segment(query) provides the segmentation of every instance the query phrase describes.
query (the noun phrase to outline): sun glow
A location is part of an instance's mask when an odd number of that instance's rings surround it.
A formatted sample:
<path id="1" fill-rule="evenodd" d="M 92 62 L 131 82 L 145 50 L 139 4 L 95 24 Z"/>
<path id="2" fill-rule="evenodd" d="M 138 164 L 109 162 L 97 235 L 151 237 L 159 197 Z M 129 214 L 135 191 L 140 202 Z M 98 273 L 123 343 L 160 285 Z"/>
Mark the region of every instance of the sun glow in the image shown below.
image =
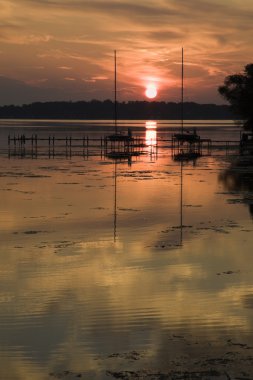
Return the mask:
<path id="1" fill-rule="evenodd" d="M 157 89 L 155 85 L 153 84 L 149 84 L 146 89 L 145 94 L 148 98 L 152 99 L 156 97 L 157 95 Z"/>

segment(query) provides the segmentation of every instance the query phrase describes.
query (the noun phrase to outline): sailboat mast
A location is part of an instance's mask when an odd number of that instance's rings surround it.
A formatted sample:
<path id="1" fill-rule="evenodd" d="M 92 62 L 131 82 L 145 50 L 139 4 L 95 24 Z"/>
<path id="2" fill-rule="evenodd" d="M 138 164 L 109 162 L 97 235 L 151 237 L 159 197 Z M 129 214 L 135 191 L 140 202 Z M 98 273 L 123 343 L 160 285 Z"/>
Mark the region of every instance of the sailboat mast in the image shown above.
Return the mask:
<path id="1" fill-rule="evenodd" d="M 182 55 L 181 76 L 181 132 L 183 135 L 184 121 L 184 50 L 182 46 Z"/>
<path id="2" fill-rule="evenodd" d="M 117 134 L 117 62 L 116 49 L 114 52 L 114 114 L 115 130 L 115 134 Z"/>

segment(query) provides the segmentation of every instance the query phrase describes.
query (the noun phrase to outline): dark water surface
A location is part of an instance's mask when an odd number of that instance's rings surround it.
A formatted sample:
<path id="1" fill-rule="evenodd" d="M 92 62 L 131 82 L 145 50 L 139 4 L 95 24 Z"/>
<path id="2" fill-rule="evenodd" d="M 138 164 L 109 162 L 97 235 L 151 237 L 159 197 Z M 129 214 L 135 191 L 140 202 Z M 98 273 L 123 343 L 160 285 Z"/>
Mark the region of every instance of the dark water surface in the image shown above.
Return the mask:
<path id="1" fill-rule="evenodd" d="M 65 378 L 104 379 L 229 378 L 246 378 L 252 376 L 253 352 L 253 283 L 252 164 L 244 157 L 243 165 L 235 150 L 216 150 L 194 161 L 180 162 L 173 159 L 170 149 L 161 144 L 154 155 L 147 145 L 146 153 L 133 159 L 130 166 L 128 160 L 118 161 L 96 155 L 86 158 L 81 156 L 48 158 L 8 157 L 7 135 L 16 133 L 63 134 L 99 136 L 114 128 L 101 123 L 92 126 L 78 122 L 1 121 L 0 192 L 1 199 L 0 208 L 0 283 L 0 378 L 15 380 Z M 238 127 L 229 122 L 191 121 L 203 138 L 237 141 L 239 137 Z M 180 124 L 163 124 L 158 121 L 156 139 L 167 139 Z M 133 131 L 148 141 L 145 122 L 131 123 Z"/>

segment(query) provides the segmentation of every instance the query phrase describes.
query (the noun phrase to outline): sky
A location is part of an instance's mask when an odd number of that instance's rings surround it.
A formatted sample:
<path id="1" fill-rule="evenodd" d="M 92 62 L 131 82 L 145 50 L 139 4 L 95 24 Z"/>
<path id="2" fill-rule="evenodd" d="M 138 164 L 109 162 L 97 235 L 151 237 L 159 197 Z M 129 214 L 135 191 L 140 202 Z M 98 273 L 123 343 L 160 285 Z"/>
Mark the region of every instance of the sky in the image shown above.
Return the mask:
<path id="1" fill-rule="evenodd" d="M 119 101 L 140 100 L 148 100 L 145 94 L 147 87 L 156 87 L 157 93 L 155 100 L 179 102 L 181 81 L 181 50 L 184 46 L 185 101 L 224 104 L 225 102 L 217 92 L 217 87 L 223 83 L 225 76 L 242 71 L 245 65 L 252 62 L 253 47 L 252 43 L 253 31 L 253 0 L 247 0 L 84 0 L 0 0 L 0 105 L 9 104 L 22 104 L 36 101 L 110 99 L 114 99 L 114 50 L 117 50 L 117 97 Z"/>

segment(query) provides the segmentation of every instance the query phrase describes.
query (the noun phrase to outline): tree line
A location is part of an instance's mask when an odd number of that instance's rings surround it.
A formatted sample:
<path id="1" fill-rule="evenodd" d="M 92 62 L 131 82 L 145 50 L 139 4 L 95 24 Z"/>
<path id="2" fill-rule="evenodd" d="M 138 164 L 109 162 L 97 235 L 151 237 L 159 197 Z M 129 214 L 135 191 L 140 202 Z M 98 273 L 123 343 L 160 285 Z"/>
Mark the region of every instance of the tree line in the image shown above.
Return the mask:
<path id="1" fill-rule="evenodd" d="M 70 102 L 63 101 L 47 102 L 36 102 L 31 104 L 0 106 L 0 118 L 41 119 L 82 119 L 86 120 L 93 119 L 103 119 L 107 120 L 114 119 L 114 102 L 110 100 L 101 101 L 98 100 Z M 176 120 L 181 118 L 181 103 L 170 102 L 146 101 L 130 101 L 126 102 L 121 102 L 117 103 L 117 118 L 120 119 L 140 120 L 145 119 Z M 200 104 L 192 102 L 186 102 L 184 105 L 184 119 L 214 119 L 232 119 L 234 117 L 228 105 L 204 104 Z"/>

